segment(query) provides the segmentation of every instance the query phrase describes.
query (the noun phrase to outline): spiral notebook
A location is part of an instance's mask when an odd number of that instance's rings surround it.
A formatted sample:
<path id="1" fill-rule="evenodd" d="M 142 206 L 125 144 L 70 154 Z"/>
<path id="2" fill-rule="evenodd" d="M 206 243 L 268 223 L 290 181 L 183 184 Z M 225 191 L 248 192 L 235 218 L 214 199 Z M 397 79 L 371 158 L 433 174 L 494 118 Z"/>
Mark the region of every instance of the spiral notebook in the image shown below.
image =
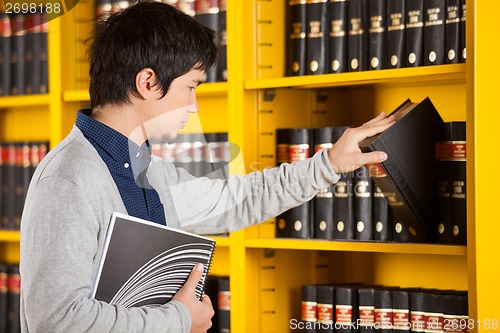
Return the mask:
<path id="1" fill-rule="evenodd" d="M 98 300 L 127 307 L 147 306 L 152 307 L 159 306 L 168 302 L 183 285 L 195 264 L 199 262 L 204 264 L 205 269 L 196 289 L 196 295 L 200 299 L 203 295 L 216 244 L 213 239 L 208 238 L 116 212 L 112 216 L 106 236 L 103 252 L 94 282 L 92 297 Z"/>

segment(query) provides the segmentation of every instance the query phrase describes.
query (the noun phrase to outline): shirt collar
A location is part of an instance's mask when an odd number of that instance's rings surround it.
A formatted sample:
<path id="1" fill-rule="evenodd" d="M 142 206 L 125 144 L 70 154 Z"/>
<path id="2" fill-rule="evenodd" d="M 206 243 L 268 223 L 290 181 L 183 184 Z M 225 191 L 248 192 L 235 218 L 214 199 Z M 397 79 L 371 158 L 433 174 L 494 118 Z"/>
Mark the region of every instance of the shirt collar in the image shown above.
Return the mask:
<path id="1" fill-rule="evenodd" d="M 105 151 L 112 159 L 119 163 L 123 164 L 128 163 L 134 166 L 138 166 L 141 171 L 145 170 L 149 166 L 151 159 L 151 148 L 148 141 L 139 146 L 134 142 L 130 140 L 125 136 L 112 128 L 90 117 L 91 109 L 81 109 L 77 114 L 76 125 L 87 139 L 92 141 Z"/>

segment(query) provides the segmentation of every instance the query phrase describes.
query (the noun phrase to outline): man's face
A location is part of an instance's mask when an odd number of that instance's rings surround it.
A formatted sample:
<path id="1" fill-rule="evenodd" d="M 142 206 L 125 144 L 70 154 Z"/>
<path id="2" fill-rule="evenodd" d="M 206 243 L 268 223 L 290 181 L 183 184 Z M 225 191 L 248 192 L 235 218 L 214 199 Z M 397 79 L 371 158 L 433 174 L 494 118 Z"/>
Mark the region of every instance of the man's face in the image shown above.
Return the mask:
<path id="1" fill-rule="evenodd" d="M 189 113 L 196 113 L 198 109 L 196 98 L 196 88 L 202 81 L 204 75 L 204 71 L 195 69 L 175 79 L 172 83 L 166 95 L 162 98 L 158 100 L 152 101 L 150 107 L 146 110 L 144 126 L 148 139 L 159 140 L 162 142 L 171 143 L 175 141 L 178 131 L 183 128 L 188 120 Z"/>

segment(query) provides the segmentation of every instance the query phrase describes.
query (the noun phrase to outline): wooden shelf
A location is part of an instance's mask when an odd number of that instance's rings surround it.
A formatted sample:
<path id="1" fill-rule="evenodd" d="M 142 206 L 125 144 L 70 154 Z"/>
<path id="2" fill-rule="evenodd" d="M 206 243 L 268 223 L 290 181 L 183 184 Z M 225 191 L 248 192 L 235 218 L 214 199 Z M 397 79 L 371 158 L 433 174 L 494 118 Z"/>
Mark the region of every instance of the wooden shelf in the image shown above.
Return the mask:
<path id="1" fill-rule="evenodd" d="M 337 74 L 315 75 L 252 80 L 245 81 L 244 88 L 247 90 L 270 89 L 275 88 L 294 88 L 305 89 L 352 86 L 357 85 L 367 85 L 394 84 L 426 82 L 447 81 L 456 81 L 465 82 L 465 64 L 448 64 L 450 65 L 430 66 L 426 66 L 410 68 L 392 69 L 373 71 L 354 72 Z"/>
<path id="2" fill-rule="evenodd" d="M 18 231 L 0 230 L 0 242 L 19 242 L 20 240 L 20 232 Z"/>
<path id="3" fill-rule="evenodd" d="M 0 109 L 3 108 L 20 107 L 39 106 L 50 105 L 50 96 L 47 94 L 40 94 L 38 95 L 28 95 L 10 96 L 0 97 Z"/>
<path id="4" fill-rule="evenodd" d="M 201 97 L 222 96 L 227 95 L 228 87 L 227 82 L 217 82 L 215 83 L 205 83 L 197 87 L 197 96 Z M 89 101 L 90 98 L 88 90 L 68 90 L 63 92 L 63 101 L 68 102 L 82 102 Z"/>
<path id="5" fill-rule="evenodd" d="M 329 241 L 310 239 L 247 239 L 245 243 L 247 248 L 261 248 L 284 249 L 307 250 L 337 251 L 356 252 L 391 253 L 416 254 L 445 255 L 449 255 L 466 256 L 468 247 L 457 245 L 425 244 L 409 243 L 385 243 L 367 242 Z"/>
<path id="6" fill-rule="evenodd" d="M 230 245 L 230 239 L 229 237 L 219 236 L 213 236 L 207 235 L 206 237 L 213 239 L 216 241 L 216 247 L 220 248 L 221 247 L 229 247 Z"/>

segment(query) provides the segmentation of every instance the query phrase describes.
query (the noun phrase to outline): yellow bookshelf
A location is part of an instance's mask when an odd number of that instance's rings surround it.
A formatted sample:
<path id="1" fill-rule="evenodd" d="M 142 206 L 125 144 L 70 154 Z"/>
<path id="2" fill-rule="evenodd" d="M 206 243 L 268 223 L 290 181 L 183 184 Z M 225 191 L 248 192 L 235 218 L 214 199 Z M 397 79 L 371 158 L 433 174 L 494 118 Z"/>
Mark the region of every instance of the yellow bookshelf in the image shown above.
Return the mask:
<path id="1" fill-rule="evenodd" d="M 500 118 L 496 101 L 500 69 L 494 65 L 494 55 L 500 51 L 494 40 L 500 3 L 493 0 L 467 0 L 467 64 L 463 64 L 299 77 L 284 77 L 286 0 L 229 0 L 227 4 L 228 64 L 229 82 L 202 85 L 197 89 L 201 123 L 205 131 L 229 131 L 229 141 L 241 147 L 247 172 L 274 165 L 274 130 L 279 127 L 319 127 L 325 125 L 358 125 L 382 111 L 390 111 L 408 97 L 417 101 L 427 96 L 431 98 L 445 121 L 467 120 L 468 246 L 356 242 L 331 242 L 316 240 L 274 239 L 274 220 L 216 239 L 218 244 L 212 272 L 218 275 L 230 275 L 231 293 L 231 327 L 234 332 L 287 332 L 290 318 L 299 318 L 300 285 L 306 283 L 343 282 L 353 281 L 393 285 L 464 289 L 469 290 L 469 309 L 471 318 L 482 321 L 475 323 L 474 330 L 488 331 L 484 320 L 500 320 L 500 309 L 496 303 L 500 297 L 498 243 L 500 228 L 496 218 L 495 167 L 493 156 Z M 92 27 L 94 4 L 90 1 L 81 1 L 72 11 L 50 22 L 49 41 L 49 93 L 43 96 L 0 97 L 0 140 L 35 139 L 50 140 L 52 146 L 58 143 L 71 128 L 77 109 L 88 105 L 87 78 L 88 66 L 84 60 L 82 42 Z M 19 260 L 19 233 L 14 231 L 0 231 L 0 259 L 11 263 Z"/>

